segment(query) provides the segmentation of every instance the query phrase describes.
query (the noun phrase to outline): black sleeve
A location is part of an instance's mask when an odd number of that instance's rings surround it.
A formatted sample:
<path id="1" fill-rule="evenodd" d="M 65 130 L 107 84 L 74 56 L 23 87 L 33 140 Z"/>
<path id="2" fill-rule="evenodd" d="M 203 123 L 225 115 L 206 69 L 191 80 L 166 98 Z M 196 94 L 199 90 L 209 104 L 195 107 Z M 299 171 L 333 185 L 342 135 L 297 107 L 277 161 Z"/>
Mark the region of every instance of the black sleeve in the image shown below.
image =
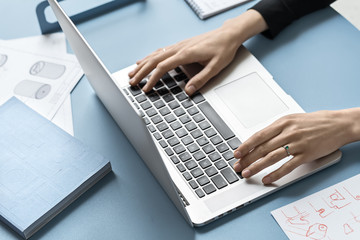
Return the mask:
<path id="1" fill-rule="evenodd" d="M 301 18 L 303 16 L 315 11 L 323 8 L 329 5 L 336 0 L 262 0 L 250 9 L 258 11 L 262 15 L 266 22 L 269 28 L 267 31 L 263 32 L 264 35 L 270 38 L 274 37 L 283 29 L 288 25 L 297 19 Z"/>

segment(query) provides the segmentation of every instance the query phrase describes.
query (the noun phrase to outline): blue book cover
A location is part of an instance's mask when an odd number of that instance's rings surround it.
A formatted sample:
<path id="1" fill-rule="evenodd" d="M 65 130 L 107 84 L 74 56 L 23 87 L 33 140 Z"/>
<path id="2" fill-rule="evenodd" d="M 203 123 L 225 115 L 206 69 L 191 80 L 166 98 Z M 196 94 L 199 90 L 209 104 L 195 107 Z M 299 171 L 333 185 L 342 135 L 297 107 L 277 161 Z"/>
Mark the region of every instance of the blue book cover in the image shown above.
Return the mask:
<path id="1" fill-rule="evenodd" d="M 38 114 L 17 99 L 13 98 L 0 107 L 0 219 L 7 224 L 24 238 L 28 238 L 84 192 L 104 176 L 111 171 L 111 166 L 109 161 Z"/>

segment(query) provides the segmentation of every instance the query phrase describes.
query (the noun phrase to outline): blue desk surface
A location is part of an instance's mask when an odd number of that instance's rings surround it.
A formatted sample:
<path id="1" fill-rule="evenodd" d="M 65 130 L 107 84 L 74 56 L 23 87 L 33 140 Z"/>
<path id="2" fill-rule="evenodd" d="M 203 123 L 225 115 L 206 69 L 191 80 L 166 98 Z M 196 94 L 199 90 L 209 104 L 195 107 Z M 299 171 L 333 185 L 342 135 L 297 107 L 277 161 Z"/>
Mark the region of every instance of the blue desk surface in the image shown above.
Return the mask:
<path id="1" fill-rule="evenodd" d="M 271 216 L 270 211 L 360 173 L 360 143 L 351 144 L 342 148 L 343 157 L 341 162 L 331 167 L 275 193 L 204 227 L 195 229 L 188 226 L 100 102 L 84 77 L 72 93 L 72 100 L 75 136 L 108 158 L 112 163 L 113 171 L 61 213 L 31 238 L 34 239 L 280 239 L 286 239 L 285 235 Z M 360 106 L 360 32 L 329 7 L 304 18 L 288 27 L 274 40 L 269 40 L 259 35 L 244 44 L 262 63 L 274 77 L 277 82 L 308 112 L 324 109 L 338 109 Z M 147 0 L 146 2 L 133 4 L 103 16 L 79 25 L 79 28 L 112 73 L 129 65 L 156 49 L 215 28 L 221 25 L 224 20 L 238 15 L 251 6 L 254 2 L 249 3 L 204 21 L 200 21 L 184 1 Z M 0 38 L 7 39 L 40 34 L 34 10 L 39 0 L 31 1 L 14 0 L 0 2 Z M 0 222 L 0 239 L 18 239 L 19 237 Z M 73 5 L 81 6 L 81 1 L 73 1 Z"/>

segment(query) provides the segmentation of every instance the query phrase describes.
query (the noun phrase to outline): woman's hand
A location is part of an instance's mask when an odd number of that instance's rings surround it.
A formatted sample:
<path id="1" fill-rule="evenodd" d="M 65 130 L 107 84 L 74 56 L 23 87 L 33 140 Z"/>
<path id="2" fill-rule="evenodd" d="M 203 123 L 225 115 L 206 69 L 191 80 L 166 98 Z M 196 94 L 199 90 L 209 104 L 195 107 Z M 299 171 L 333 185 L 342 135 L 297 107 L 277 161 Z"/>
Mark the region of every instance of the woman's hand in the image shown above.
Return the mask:
<path id="1" fill-rule="evenodd" d="M 360 108 L 335 111 L 321 111 L 312 113 L 294 114 L 283 117 L 264 129 L 256 133 L 236 149 L 234 153 L 235 158 L 241 159 L 234 164 L 235 171 L 242 172 L 243 177 L 248 178 L 281 160 L 286 157 L 288 153 L 284 146 L 288 146 L 288 151 L 293 157 L 279 168 L 266 176 L 262 180 L 264 184 L 269 184 L 281 178 L 302 164 L 306 163 L 327 155 L 346 144 L 360 139 Z"/>
<path id="2" fill-rule="evenodd" d="M 143 59 L 137 62 L 137 66 L 133 71 L 129 73 L 130 81 L 130 85 L 136 85 L 151 72 L 155 69 L 147 83 L 143 88 L 145 92 L 150 91 L 161 77 L 170 70 L 182 65 L 193 63 L 199 63 L 204 66 L 203 70 L 193 77 L 186 85 L 185 90 L 188 95 L 191 95 L 229 64 L 233 59 L 237 50 L 244 41 L 250 37 L 264 30 L 268 27 L 260 14 L 254 10 L 250 10 L 236 18 L 226 21 L 223 26 L 213 31 L 188 39 L 162 49 L 159 49 Z"/>

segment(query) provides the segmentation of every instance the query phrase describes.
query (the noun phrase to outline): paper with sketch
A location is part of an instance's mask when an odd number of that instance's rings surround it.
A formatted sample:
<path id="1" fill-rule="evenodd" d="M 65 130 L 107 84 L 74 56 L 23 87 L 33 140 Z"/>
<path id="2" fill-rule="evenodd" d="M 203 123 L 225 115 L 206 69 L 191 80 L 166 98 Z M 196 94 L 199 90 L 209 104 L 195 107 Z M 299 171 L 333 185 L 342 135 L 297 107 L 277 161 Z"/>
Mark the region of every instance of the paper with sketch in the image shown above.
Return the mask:
<path id="1" fill-rule="evenodd" d="M 51 120 L 62 104 L 68 96 L 83 74 L 82 70 L 76 60 L 75 56 L 64 53 L 52 56 L 32 53 L 33 52 L 15 48 L 8 46 L 2 40 L 0 47 L 0 105 L 13 96 L 17 97 L 30 107 L 45 117 Z"/>
<path id="2" fill-rule="evenodd" d="M 313 240 L 322 239 L 327 240 L 360 239 L 360 174 L 316 193 L 297 201 L 273 211 L 271 213 L 288 237 L 292 240 L 304 240 L 302 239 Z"/>

